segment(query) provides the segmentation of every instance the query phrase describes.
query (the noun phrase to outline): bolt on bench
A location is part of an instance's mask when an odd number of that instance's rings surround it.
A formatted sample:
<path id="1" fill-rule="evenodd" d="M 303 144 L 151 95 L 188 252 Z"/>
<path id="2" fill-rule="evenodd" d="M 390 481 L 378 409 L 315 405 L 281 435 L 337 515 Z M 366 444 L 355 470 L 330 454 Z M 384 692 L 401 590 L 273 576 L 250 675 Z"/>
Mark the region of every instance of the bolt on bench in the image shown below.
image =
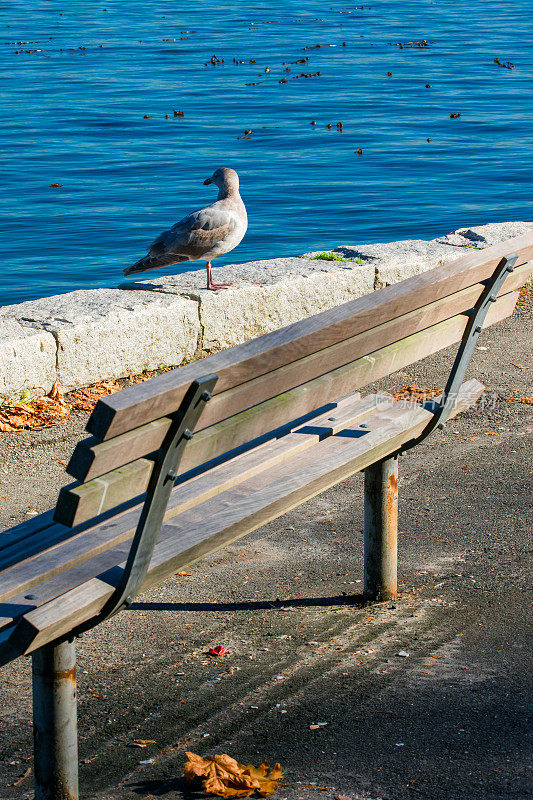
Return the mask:
<path id="1" fill-rule="evenodd" d="M 55 510 L 0 534 L 0 664 L 31 653 L 33 662 L 35 776 L 37 800 L 62 800 L 78 798 L 75 660 L 74 637 L 127 607 L 135 596 L 179 570 L 274 519 L 358 471 L 365 470 L 364 593 L 370 599 L 389 599 L 396 595 L 398 457 L 452 417 L 475 403 L 485 388 L 475 380 L 462 382 L 480 330 L 512 313 L 521 287 L 533 273 L 533 235 L 528 234 L 482 251 L 469 252 L 463 258 L 99 400 L 86 427 L 92 435 L 77 444 L 66 471 L 78 481 L 61 490 Z M 460 346 L 442 397 L 422 405 L 399 402 L 380 392 L 363 397 L 355 390 L 460 340 Z"/>

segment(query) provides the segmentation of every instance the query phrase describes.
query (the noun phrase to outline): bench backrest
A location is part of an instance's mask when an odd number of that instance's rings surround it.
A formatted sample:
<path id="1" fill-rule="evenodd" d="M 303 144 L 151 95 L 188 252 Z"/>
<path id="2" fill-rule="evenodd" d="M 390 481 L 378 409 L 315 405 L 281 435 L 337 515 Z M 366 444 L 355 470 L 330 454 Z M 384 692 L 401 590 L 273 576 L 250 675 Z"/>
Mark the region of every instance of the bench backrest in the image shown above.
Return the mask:
<path id="1" fill-rule="evenodd" d="M 212 372 L 219 376 L 212 397 L 201 416 L 194 437 L 185 450 L 180 467 L 182 474 L 252 441 L 270 435 L 343 396 L 461 339 L 467 317 L 483 289 L 483 281 L 490 277 L 501 258 L 513 252 L 518 255 L 514 272 L 507 278 L 487 318 L 486 325 L 508 316 L 516 303 L 517 291 L 532 273 L 533 234 L 527 234 L 495 246 L 467 253 L 464 257 L 240 345 L 172 371 L 98 401 L 86 428 L 93 435 L 77 445 L 66 471 L 79 482 L 62 490 L 53 519 L 67 526 L 80 524 L 133 500 L 146 491 L 155 462 L 148 457 L 160 447 L 171 425 L 170 415 L 177 410 L 192 382 Z"/>

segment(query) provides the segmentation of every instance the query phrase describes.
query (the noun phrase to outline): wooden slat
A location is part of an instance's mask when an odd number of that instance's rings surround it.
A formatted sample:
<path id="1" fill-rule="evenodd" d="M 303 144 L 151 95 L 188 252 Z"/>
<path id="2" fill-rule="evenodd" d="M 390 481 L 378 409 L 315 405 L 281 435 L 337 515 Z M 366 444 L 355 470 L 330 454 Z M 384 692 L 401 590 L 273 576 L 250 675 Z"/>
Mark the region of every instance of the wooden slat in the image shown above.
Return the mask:
<path id="1" fill-rule="evenodd" d="M 154 465 L 153 461 L 146 459 L 139 459 L 133 462 L 86 483 L 80 485 L 72 484 L 61 489 L 54 514 L 54 521 L 72 527 L 105 513 L 111 509 L 141 495 L 146 491 Z"/>
<path id="2" fill-rule="evenodd" d="M 44 549 L 52 543 L 68 538 L 72 536 L 72 529 L 66 526 L 58 524 L 51 524 L 44 529 L 24 538 L 22 541 L 16 541 L 0 551 L 0 571 L 5 569 L 14 563 L 17 563 Z M 1 575 L 0 577 L 0 588 L 1 586 Z"/>
<path id="3" fill-rule="evenodd" d="M 111 537 L 113 530 L 104 524 L 90 531 L 80 533 L 63 542 L 58 542 L 44 551 L 34 556 L 3 570 L 1 577 L 0 594 L 0 602 L 4 602 L 14 595 L 28 590 L 42 581 L 50 578 L 97 555 L 110 547 L 110 540 L 114 545 L 132 538 L 132 529 L 116 533 Z"/>
<path id="4" fill-rule="evenodd" d="M 397 449 L 401 444 L 420 433 L 432 415 L 414 404 L 398 404 L 386 412 L 373 414 L 365 431 L 342 433 L 330 437 L 265 473 L 259 483 L 253 478 L 175 517 L 164 525 L 142 590 L 149 588 L 177 570 L 193 563 L 268 522 Z M 120 572 L 108 570 L 106 574 L 89 580 L 48 603 L 26 614 L 20 625 L 18 642 L 24 652 L 28 653 L 63 634 L 67 633 L 75 626 L 92 618 L 102 608 L 120 579 Z M 479 396 L 483 386 L 471 394 L 471 400 Z"/>
<path id="5" fill-rule="evenodd" d="M 342 429 L 351 427 L 359 421 L 367 421 L 372 414 L 393 407 L 394 401 L 390 395 L 383 393 L 376 393 L 361 399 L 358 394 L 351 400 L 342 402 L 337 409 L 328 411 L 300 426 L 281 438 L 270 441 L 211 469 L 207 473 L 201 474 L 176 487 L 170 498 L 166 520 L 170 518 L 272 468 L 300 453 Z"/>
<path id="6" fill-rule="evenodd" d="M 217 394 L 249 380 L 250 376 L 259 376 L 395 318 L 460 291 L 483 280 L 492 274 L 501 258 L 513 252 L 518 254 L 517 267 L 533 258 L 533 234 L 529 233 L 485 249 L 469 253 L 462 258 L 418 275 L 247 342 L 110 396 L 99 401 L 88 423 L 87 430 L 101 440 L 108 439 L 159 418 L 176 409 L 190 383 L 199 376 L 209 373 L 216 373 L 220 378 L 214 390 Z"/>
<path id="7" fill-rule="evenodd" d="M 161 445 L 169 429 L 171 422 L 170 418 L 163 417 L 112 439 L 101 443 L 96 437 L 91 436 L 79 442 L 75 448 L 66 469 L 66 473 L 80 481 L 87 481 L 104 474 L 157 450 Z"/>
<path id="8" fill-rule="evenodd" d="M 327 373 L 230 418 L 204 434 L 204 439 L 198 434 L 202 447 L 195 449 L 195 437 L 185 450 L 180 469 L 181 474 L 219 454 L 262 435 L 287 420 L 297 418 L 325 405 L 334 397 L 338 397 L 372 382 L 455 342 L 461 338 L 468 318 L 463 315 L 457 315 Z M 54 519 L 66 525 L 79 524 L 141 493 L 141 485 L 147 486 L 152 467 L 152 461 L 141 460 L 85 484 L 62 489 Z M 501 297 L 491 307 L 485 321 L 485 327 L 509 315 L 516 304 L 517 292 L 511 292 Z M 248 381 L 245 388 L 239 387 L 211 400 L 204 413 L 208 416 L 211 408 L 221 396 L 228 409 L 230 401 L 237 405 L 243 400 L 239 397 L 227 398 L 233 393 L 237 395 L 244 392 L 253 397 L 252 381 Z M 303 358 L 299 371 L 305 381 L 306 368 Z M 130 471 L 136 475 L 136 483 L 132 485 Z M 107 481 L 113 486 L 113 493 L 107 490 Z"/>
<path id="9" fill-rule="evenodd" d="M 36 516 L 0 533 L 0 556 L 3 550 L 45 529 L 53 523 L 53 509 L 42 514 Z"/>
<path id="10" fill-rule="evenodd" d="M 127 557 L 131 539 L 102 552 L 89 561 L 78 563 L 73 561 L 73 565 L 56 576 L 40 583 L 31 591 L 36 593 L 36 599 L 30 602 L 21 592 L 0 604 L 0 629 L 11 624 L 13 618 L 31 610 L 36 605 L 41 605 L 47 602 L 100 573 L 113 568 Z M 198 481 L 196 487 L 187 484 L 176 488 L 173 492 L 168 515 L 168 520 L 191 508 L 191 488 L 196 492 L 195 505 L 214 497 L 204 482 Z M 477 380 L 470 380 L 463 384 L 451 416 L 458 414 L 476 402 L 484 388 Z M 404 413 L 404 407 L 400 404 L 391 411 L 389 407 L 389 419 L 400 416 Z M 380 398 L 377 404 L 367 406 L 375 412 L 383 406 L 387 398 Z M 174 535 L 171 528 L 166 527 L 159 538 L 161 543 L 167 535 Z M 251 473 L 246 474 L 243 469 L 241 477 L 246 477 L 248 481 L 255 476 Z M 255 483 L 256 488 L 260 489 L 264 481 L 259 484 Z M 364 420 L 367 425 L 370 420 L 365 415 Z M 333 429 L 337 427 L 334 420 Z M 369 429 L 365 428 L 365 436 Z"/>
<path id="11" fill-rule="evenodd" d="M 293 363 L 289 366 L 247 382 L 236 388 L 218 395 L 205 410 L 197 428 L 200 432 L 217 422 L 267 399 L 277 392 L 284 391 L 373 351 L 376 341 L 385 346 L 472 307 L 483 287 L 480 283 L 455 294 L 397 318 L 331 347 Z M 67 468 L 69 474 L 81 481 L 89 480 L 157 449 L 161 444 L 170 424 L 169 418 L 163 418 L 101 443 L 94 437 L 90 437 L 77 445 Z M 229 449 L 217 429 L 196 438 L 187 449 L 184 469 L 192 468 L 211 457 L 211 437 L 219 443 L 219 452 Z M 500 292 L 500 296 L 522 285 L 531 273 L 532 266 L 517 268 L 507 279 Z M 222 426 L 227 431 L 229 426 Z"/>

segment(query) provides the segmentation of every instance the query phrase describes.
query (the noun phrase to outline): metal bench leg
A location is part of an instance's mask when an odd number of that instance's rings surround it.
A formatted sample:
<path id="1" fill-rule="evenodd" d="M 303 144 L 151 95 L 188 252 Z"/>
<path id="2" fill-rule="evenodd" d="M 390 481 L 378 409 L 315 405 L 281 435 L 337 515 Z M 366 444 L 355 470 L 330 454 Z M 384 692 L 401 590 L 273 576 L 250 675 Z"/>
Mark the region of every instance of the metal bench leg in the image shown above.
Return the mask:
<path id="1" fill-rule="evenodd" d="M 78 800 L 77 706 L 75 641 L 65 641 L 60 643 L 46 645 L 35 651 L 32 656 L 35 795 L 35 800 Z"/>
<path id="2" fill-rule="evenodd" d="M 398 507 L 398 457 L 394 456 L 378 462 L 365 469 L 364 496 L 364 594 L 368 599 L 381 600 L 395 599 L 397 592 L 397 529 Z"/>

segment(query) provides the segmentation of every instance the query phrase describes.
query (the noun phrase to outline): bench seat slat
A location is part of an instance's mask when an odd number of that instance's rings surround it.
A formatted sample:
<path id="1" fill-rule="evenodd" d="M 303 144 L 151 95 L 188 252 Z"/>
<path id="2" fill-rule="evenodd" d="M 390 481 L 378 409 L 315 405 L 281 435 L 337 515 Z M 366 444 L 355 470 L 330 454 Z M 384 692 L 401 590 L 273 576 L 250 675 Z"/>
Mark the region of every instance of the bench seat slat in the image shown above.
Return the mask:
<path id="1" fill-rule="evenodd" d="M 0 551 L 0 571 L 4 571 L 12 565 L 20 563 L 31 556 L 47 547 L 72 536 L 72 529 L 66 526 L 58 524 L 52 524 L 41 531 L 35 532 L 33 535 L 26 537 L 21 541 L 14 543 Z"/>
<path id="2" fill-rule="evenodd" d="M 277 392 L 284 391 L 373 351 L 376 339 L 385 346 L 472 307 L 483 288 L 480 283 L 397 318 L 292 364 L 243 384 L 236 388 L 217 395 L 205 410 L 197 429 L 203 433 L 187 449 L 183 470 L 189 469 L 217 455 L 216 449 L 229 449 L 219 431 L 209 431 L 208 426 L 263 401 Z M 161 444 L 170 424 L 169 418 L 163 418 L 102 442 L 92 436 L 78 443 L 67 467 L 67 473 L 80 481 L 87 481 L 157 449 Z M 515 270 L 506 280 L 499 294 L 503 295 L 522 285 L 533 269 L 530 265 Z"/>
<path id="3" fill-rule="evenodd" d="M 278 411 L 293 419 L 306 414 L 328 403 L 331 397 L 344 395 L 460 340 L 467 322 L 466 315 L 459 314 L 392 344 L 375 351 L 292 389 L 221 423 L 216 435 L 208 434 L 212 443 L 211 457 L 221 452 L 222 442 L 230 447 L 236 447 L 273 429 L 279 416 Z M 79 524 L 139 494 L 146 488 L 153 466 L 151 461 L 142 459 L 80 486 L 70 486 L 61 490 L 55 515 L 55 520 L 69 526 Z M 510 291 L 491 306 L 484 323 L 485 327 L 509 315 L 514 307 L 518 294 Z M 190 454 L 186 447 L 180 470 L 181 475 L 198 464 L 195 457 L 195 438 L 190 445 Z M 205 415 L 209 415 L 210 407 L 218 398 L 214 398 L 206 407 Z M 306 370 L 301 366 L 302 380 Z M 135 476 L 136 482 L 132 481 L 130 470 Z M 108 483 L 114 488 L 109 492 Z"/>
<path id="4" fill-rule="evenodd" d="M 303 320 L 209 357 L 200 363 L 196 362 L 105 398 L 99 400 L 87 425 L 87 430 L 101 440 L 108 439 L 163 416 L 176 409 L 190 383 L 202 374 L 213 373 L 219 376 L 215 395 L 249 380 L 250 375 L 260 376 L 371 328 L 467 288 L 489 277 L 503 256 L 509 255 L 511 249 L 518 254 L 517 267 L 533 258 L 533 239 L 530 234 L 525 234 L 481 251 L 472 252 L 459 259 Z"/>
<path id="5" fill-rule="evenodd" d="M 4 549 L 8 548 L 38 533 L 53 524 L 53 509 L 44 513 L 40 514 L 13 527 L 6 531 L 0 533 L 0 557 Z"/>
<path id="6" fill-rule="evenodd" d="M 363 399 L 357 394 L 349 398 L 345 398 L 334 411 L 330 410 L 284 437 L 262 445 L 227 462 L 175 488 L 168 505 L 167 517 L 177 514 L 291 457 L 318 442 L 320 438 L 334 433 L 341 428 L 351 425 L 361 418 L 365 419 L 376 410 L 394 404 L 389 395 L 371 395 Z M 140 505 L 137 510 L 115 520 L 73 535 L 66 541 L 57 541 L 40 553 L 17 563 L 3 571 L 1 578 L 0 601 L 5 601 L 60 573 L 65 571 L 122 542 L 130 541 L 138 518 Z"/>
<path id="7" fill-rule="evenodd" d="M 172 518 L 164 523 L 143 588 L 145 590 L 182 567 L 187 566 L 284 513 L 378 459 L 388 455 L 424 428 L 432 414 L 419 406 L 399 403 L 382 412 L 378 410 L 368 420 L 368 428 L 342 431 L 325 439 L 266 472 L 259 482 L 254 477 Z M 26 614 L 20 625 L 20 644 L 26 653 L 67 632 L 99 611 L 120 579 L 120 569 L 112 569 L 110 561 L 107 573 L 92 578 Z M 481 394 L 483 387 L 476 381 L 469 381 L 463 386 L 453 415 L 472 404 Z M 107 551 L 108 559 L 117 552 Z"/>

